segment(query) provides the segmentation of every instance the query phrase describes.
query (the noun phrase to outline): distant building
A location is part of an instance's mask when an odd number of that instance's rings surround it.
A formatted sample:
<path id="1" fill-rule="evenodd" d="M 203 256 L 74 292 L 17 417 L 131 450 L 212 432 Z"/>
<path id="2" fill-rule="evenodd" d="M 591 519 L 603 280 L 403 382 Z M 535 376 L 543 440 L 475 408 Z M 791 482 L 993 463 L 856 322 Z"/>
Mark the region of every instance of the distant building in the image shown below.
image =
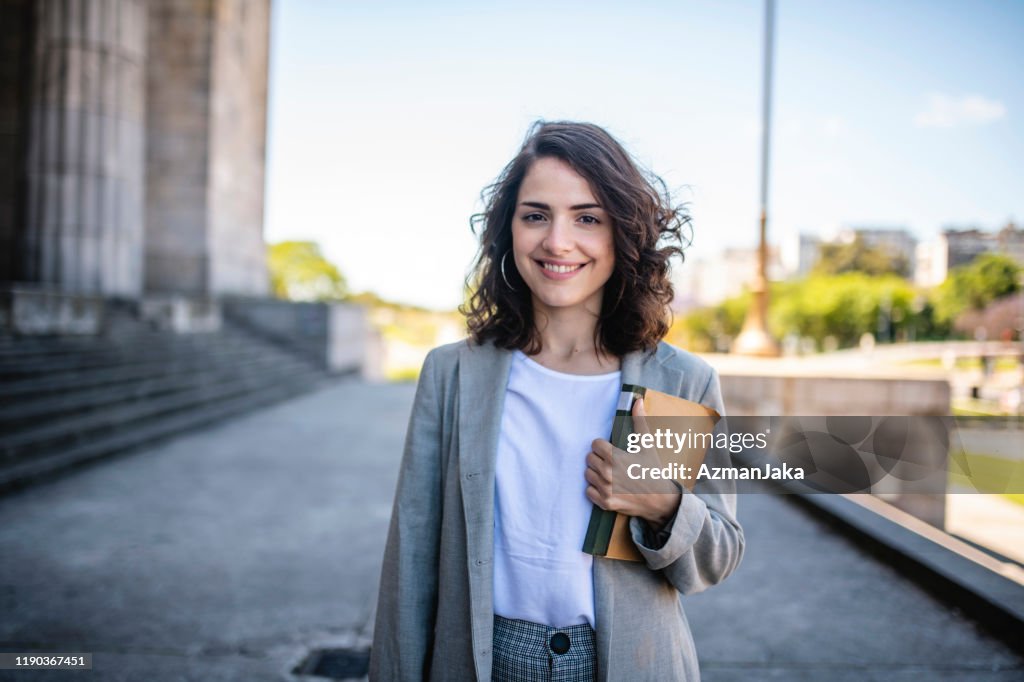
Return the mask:
<path id="1" fill-rule="evenodd" d="M 826 244 L 849 244 L 858 240 L 867 247 L 884 253 L 894 260 L 906 263 L 908 271 L 912 271 L 916 258 L 916 240 L 908 230 L 900 227 L 888 228 L 851 227 L 842 230 L 833 237 L 823 239 L 815 235 L 804 233 L 791 234 L 783 240 L 780 265 L 786 279 L 798 279 L 808 276 L 819 261 L 822 246 Z"/>
<path id="2" fill-rule="evenodd" d="M 819 257 L 821 239 L 814 235 L 801 232 L 790 234 L 783 242 L 781 249 L 781 266 L 786 278 L 798 279 L 807 276 L 816 264 Z"/>
<path id="3" fill-rule="evenodd" d="M 865 246 L 882 252 L 892 257 L 903 261 L 907 266 L 907 272 L 913 272 L 915 266 L 917 239 L 904 227 L 854 227 L 842 231 L 839 236 L 839 241 L 849 243 L 858 237 Z"/>
<path id="4" fill-rule="evenodd" d="M 931 241 L 919 243 L 916 249 L 915 265 L 913 273 L 913 280 L 916 285 L 922 287 L 930 287 L 938 285 L 945 279 L 947 270 L 946 243 L 941 237 Z"/>
<path id="5" fill-rule="evenodd" d="M 752 283 L 758 264 L 758 248 L 727 248 L 711 258 L 696 260 L 687 260 L 675 280 L 675 298 L 672 307 L 677 310 L 684 310 L 696 307 L 714 305 L 739 294 Z M 783 269 L 780 258 L 780 250 L 774 246 L 769 246 L 768 279 L 773 282 L 783 279 Z"/>
<path id="6" fill-rule="evenodd" d="M 945 230 L 939 241 L 945 243 L 946 267 L 949 269 L 968 264 L 982 254 L 994 251 L 996 245 L 992 234 L 984 232 L 978 229 L 970 229 L 966 230 Z"/>
<path id="7" fill-rule="evenodd" d="M 1012 258 L 1018 263 L 1024 266 L 1024 228 L 1017 228 L 1013 222 L 1009 222 L 1004 228 L 997 233 L 996 238 L 998 245 L 998 251 Z"/>
<path id="8" fill-rule="evenodd" d="M 1024 229 L 1018 228 L 1011 222 L 998 232 L 991 232 L 972 227 L 967 229 L 946 228 L 934 241 L 921 245 L 917 250 L 918 260 L 913 281 L 920 286 L 935 286 L 942 283 L 946 278 L 950 269 L 970 263 L 979 256 L 986 253 L 1001 253 L 1009 256 L 1024 266 Z"/>

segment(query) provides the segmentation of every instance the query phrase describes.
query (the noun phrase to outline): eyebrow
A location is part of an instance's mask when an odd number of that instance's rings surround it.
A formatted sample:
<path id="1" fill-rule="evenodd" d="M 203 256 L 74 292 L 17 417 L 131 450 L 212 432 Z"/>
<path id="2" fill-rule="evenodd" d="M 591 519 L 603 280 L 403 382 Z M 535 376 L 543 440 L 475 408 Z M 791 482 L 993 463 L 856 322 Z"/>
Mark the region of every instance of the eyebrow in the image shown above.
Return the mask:
<path id="1" fill-rule="evenodd" d="M 578 204 L 570 207 L 570 210 L 581 210 L 595 208 L 604 210 L 599 204 L 593 203 L 588 203 L 586 204 Z M 551 210 L 551 207 L 547 204 L 540 202 L 535 202 L 525 201 L 520 203 L 521 205 L 547 210 Z"/>

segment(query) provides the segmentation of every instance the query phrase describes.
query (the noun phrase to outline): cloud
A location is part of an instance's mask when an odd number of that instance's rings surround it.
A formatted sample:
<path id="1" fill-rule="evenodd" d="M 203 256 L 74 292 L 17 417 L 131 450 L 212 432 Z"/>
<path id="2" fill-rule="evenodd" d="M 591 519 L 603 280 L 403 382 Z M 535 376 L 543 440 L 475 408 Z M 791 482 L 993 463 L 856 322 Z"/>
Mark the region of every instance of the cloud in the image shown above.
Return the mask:
<path id="1" fill-rule="evenodd" d="M 1005 106 L 1002 102 L 977 95 L 968 95 L 957 97 L 939 93 L 929 94 L 927 109 L 914 116 L 914 126 L 925 128 L 948 128 L 964 125 L 981 125 L 1005 118 L 1007 111 Z"/>

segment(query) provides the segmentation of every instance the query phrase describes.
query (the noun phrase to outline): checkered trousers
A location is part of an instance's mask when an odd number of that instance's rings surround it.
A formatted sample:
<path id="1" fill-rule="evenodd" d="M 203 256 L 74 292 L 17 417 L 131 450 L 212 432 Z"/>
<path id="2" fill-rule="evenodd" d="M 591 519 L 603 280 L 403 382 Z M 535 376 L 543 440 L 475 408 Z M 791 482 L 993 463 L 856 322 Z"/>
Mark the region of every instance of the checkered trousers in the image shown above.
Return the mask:
<path id="1" fill-rule="evenodd" d="M 595 633 L 588 623 L 557 628 L 517 619 L 508 619 L 495 615 L 493 645 L 492 682 L 592 682 L 595 678 Z"/>

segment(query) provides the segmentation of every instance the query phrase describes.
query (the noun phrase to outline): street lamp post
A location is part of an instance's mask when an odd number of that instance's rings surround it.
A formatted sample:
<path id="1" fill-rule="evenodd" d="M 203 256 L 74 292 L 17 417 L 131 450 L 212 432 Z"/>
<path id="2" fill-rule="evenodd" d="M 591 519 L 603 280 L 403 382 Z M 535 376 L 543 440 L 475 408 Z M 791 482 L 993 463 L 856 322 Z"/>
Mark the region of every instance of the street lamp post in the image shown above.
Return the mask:
<path id="1" fill-rule="evenodd" d="M 735 354 L 775 357 L 779 355 L 779 348 L 767 329 L 768 288 L 767 271 L 768 254 L 766 233 L 770 140 L 772 60 L 773 41 L 774 0 L 766 0 L 765 11 L 765 43 L 763 99 L 762 154 L 760 200 L 760 237 L 758 255 L 758 269 L 751 287 L 753 300 L 746 317 L 743 328 L 736 340 L 732 350 Z"/>

